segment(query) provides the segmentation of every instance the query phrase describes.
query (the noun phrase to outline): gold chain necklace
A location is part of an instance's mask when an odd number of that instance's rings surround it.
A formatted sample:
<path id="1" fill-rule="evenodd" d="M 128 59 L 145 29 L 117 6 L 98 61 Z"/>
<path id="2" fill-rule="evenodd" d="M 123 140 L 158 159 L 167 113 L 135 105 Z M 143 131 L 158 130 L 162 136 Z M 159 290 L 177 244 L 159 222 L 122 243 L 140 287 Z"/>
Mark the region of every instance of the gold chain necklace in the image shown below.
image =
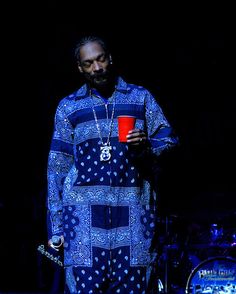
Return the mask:
<path id="1" fill-rule="evenodd" d="M 93 100 L 93 96 L 98 97 L 100 96 L 92 95 L 90 92 L 90 96 L 92 101 L 92 110 L 93 112 L 96 125 L 100 141 L 102 145 L 100 148 L 100 161 L 109 161 L 111 158 L 111 154 L 112 146 L 110 146 L 110 138 L 112 131 L 114 119 L 115 105 L 115 95 L 114 93 L 112 97 L 113 101 L 113 105 L 112 112 L 110 120 L 109 131 L 107 138 L 107 140 L 104 144 L 102 137 L 101 130 L 98 121 L 95 109 Z M 109 120 L 108 113 L 108 107 L 106 103 L 105 104 L 106 114 L 107 124 Z"/>

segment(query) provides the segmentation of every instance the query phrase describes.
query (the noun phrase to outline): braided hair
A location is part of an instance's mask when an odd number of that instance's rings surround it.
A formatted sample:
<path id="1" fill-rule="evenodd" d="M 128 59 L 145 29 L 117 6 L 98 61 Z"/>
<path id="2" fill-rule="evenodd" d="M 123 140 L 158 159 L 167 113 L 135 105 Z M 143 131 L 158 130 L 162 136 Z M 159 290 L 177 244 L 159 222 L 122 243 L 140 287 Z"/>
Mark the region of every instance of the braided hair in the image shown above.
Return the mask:
<path id="1" fill-rule="evenodd" d="M 85 45 L 91 42 L 96 42 L 101 45 L 101 46 L 104 50 L 107 55 L 109 54 L 109 52 L 107 44 L 101 37 L 92 35 L 88 35 L 90 36 L 85 36 L 80 39 L 77 43 L 75 47 L 74 55 L 78 63 L 80 63 L 80 49 Z"/>

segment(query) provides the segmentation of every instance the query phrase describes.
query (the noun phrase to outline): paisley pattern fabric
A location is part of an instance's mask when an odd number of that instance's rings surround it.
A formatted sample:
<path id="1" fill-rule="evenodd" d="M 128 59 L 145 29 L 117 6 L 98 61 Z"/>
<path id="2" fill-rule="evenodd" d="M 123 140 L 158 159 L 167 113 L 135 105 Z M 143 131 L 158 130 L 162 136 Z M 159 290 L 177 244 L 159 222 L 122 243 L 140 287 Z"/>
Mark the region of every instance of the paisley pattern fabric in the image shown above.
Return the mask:
<path id="1" fill-rule="evenodd" d="M 151 179 L 154 165 L 158 162 L 158 156 L 165 150 L 170 148 L 176 144 L 177 140 L 172 134 L 172 130 L 156 100 L 148 90 L 140 86 L 127 83 L 120 77 L 114 95 L 108 99 L 106 108 L 103 99 L 91 95 L 89 90 L 85 84 L 77 91 L 61 100 L 57 108 L 55 116 L 55 126 L 48 161 L 48 226 L 49 238 L 53 235 L 64 235 L 64 262 L 66 274 L 66 281 L 68 293 L 90 293 L 87 285 L 91 284 L 96 271 L 101 272 L 100 283 L 96 278 L 97 290 L 101 285 L 101 281 L 108 279 L 116 267 L 114 276 L 119 280 L 119 271 L 131 273 L 131 278 L 142 273 L 143 277 L 143 285 L 136 283 L 136 290 L 131 289 L 129 293 L 145 293 L 145 285 L 148 281 L 148 273 L 156 255 L 153 243 L 156 229 L 157 217 L 157 196 Z M 148 136 L 148 147 L 144 150 L 132 147 L 127 144 L 118 142 L 118 131 L 117 116 L 123 114 L 136 116 L 136 127 L 145 130 Z M 107 161 L 100 161 L 100 148 L 102 144 L 92 110 L 93 106 L 96 112 L 103 143 L 107 140 L 110 131 L 111 160 Z M 79 282 L 82 270 L 93 278 L 84 282 Z M 114 107 L 114 120 L 110 121 Z M 111 262 L 116 258 L 116 265 Z"/>

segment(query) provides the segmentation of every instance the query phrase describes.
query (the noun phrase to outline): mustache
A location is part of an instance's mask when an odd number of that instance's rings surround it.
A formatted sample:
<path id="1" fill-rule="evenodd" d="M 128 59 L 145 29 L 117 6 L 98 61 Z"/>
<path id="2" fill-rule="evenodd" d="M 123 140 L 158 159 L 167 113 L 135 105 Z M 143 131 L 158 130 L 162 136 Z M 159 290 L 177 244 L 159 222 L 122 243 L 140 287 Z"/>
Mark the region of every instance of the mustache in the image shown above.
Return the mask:
<path id="1" fill-rule="evenodd" d="M 95 73 L 90 77 L 93 79 L 107 77 L 108 76 L 108 72 L 101 72 L 99 73 Z"/>

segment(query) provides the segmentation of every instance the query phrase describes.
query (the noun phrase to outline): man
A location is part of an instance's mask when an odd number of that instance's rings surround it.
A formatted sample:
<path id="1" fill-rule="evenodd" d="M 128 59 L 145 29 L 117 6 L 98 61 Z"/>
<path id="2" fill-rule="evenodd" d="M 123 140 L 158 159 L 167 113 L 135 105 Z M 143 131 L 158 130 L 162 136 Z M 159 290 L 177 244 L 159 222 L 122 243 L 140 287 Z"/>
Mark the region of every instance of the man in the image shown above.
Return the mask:
<path id="1" fill-rule="evenodd" d="M 64 248 L 65 284 L 65 293 L 151 293 L 150 280 L 156 265 L 155 231 L 157 220 L 157 199 L 152 179 L 160 154 L 175 145 L 177 141 L 172 135 L 172 130 L 157 102 L 148 90 L 142 87 L 127 83 L 115 72 L 112 62 L 112 57 L 104 41 L 98 37 L 89 36 L 82 39 L 77 45 L 75 52 L 79 71 L 85 79 L 84 85 L 75 92 L 60 101 L 55 116 L 55 125 L 48 162 L 48 207 L 49 245 L 56 250 Z M 127 143 L 119 143 L 118 138 L 118 129 L 117 116 L 123 114 L 131 115 L 136 117 L 136 127 L 127 135 Z"/>

